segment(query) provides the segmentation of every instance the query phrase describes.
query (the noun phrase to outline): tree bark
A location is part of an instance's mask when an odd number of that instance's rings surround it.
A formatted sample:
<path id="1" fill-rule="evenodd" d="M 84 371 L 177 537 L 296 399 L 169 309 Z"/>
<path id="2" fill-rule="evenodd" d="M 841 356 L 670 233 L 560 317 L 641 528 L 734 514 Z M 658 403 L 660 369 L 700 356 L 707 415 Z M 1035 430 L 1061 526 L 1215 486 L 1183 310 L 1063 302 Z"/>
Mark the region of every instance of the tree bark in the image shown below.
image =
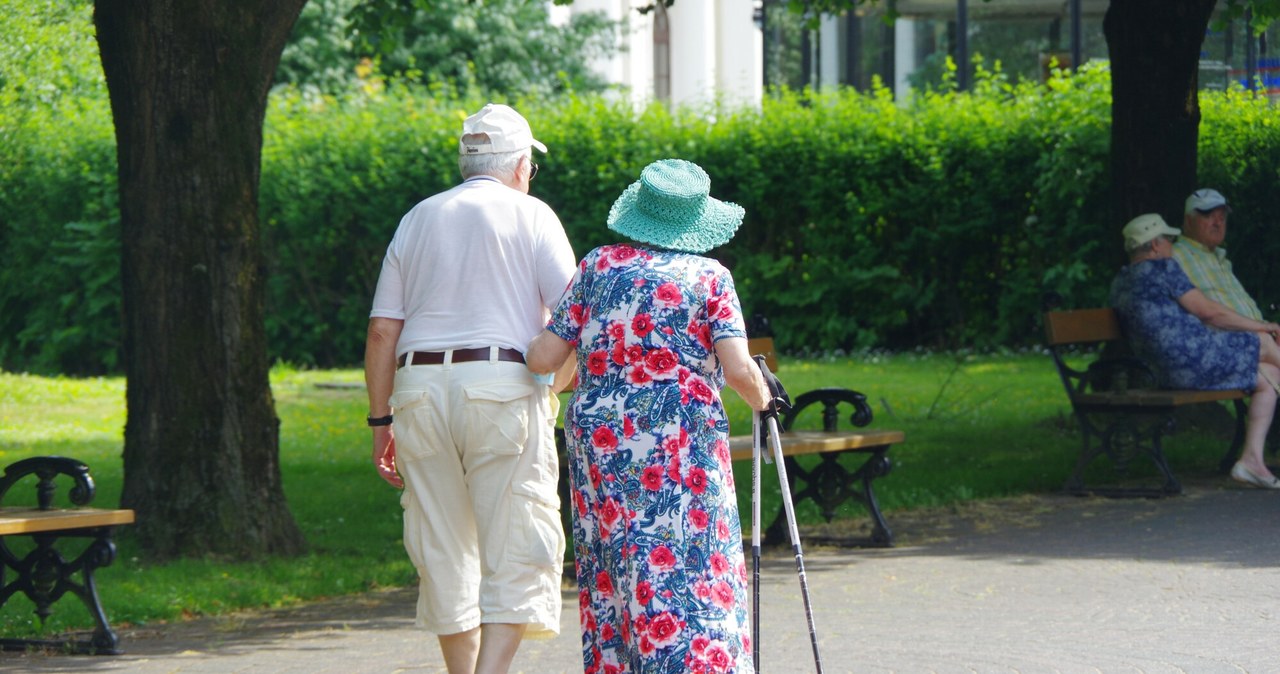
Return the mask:
<path id="1" fill-rule="evenodd" d="M 282 48 L 306 0 L 97 0 L 95 24 L 115 122 L 122 226 L 122 278 L 128 415 L 125 429 L 123 506 L 137 510 L 136 532 L 144 548 L 158 557 L 216 554 L 241 558 L 300 552 L 305 544 L 285 501 L 279 466 L 278 421 L 269 384 L 264 313 L 265 282 L 258 213 L 262 132 L 268 91 Z"/>
<path id="2" fill-rule="evenodd" d="M 1198 65 L 1200 52 L 1215 0 L 1111 0 L 1102 23 L 1110 57 L 1112 89 L 1112 112 L 1111 151 L 1113 220 L 1107 231 L 1119 230 L 1131 217 L 1148 212 L 1160 212 L 1171 226 L 1180 226 L 1184 198 L 1195 189 L 1198 133 L 1200 114 L 1198 99 Z"/>

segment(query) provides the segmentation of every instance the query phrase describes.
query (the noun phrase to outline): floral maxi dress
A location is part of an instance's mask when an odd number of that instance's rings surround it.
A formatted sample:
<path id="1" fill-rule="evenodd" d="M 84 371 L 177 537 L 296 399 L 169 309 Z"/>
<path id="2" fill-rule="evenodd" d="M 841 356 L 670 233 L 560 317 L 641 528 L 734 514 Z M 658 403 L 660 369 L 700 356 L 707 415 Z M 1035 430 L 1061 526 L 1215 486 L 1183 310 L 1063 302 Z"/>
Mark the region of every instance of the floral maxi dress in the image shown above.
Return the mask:
<path id="1" fill-rule="evenodd" d="M 728 427 L 719 393 L 724 381 L 712 344 L 725 337 L 745 337 L 744 323 L 730 273 L 717 261 L 697 255 L 622 245 L 600 247 L 586 256 L 547 328 L 576 346 L 578 383 L 566 411 L 575 549 L 585 673 L 752 673 L 746 571 L 728 441 Z"/>
<path id="2" fill-rule="evenodd" d="M 1137 355 L 1155 370 L 1160 386 L 1169 388 L 1252 391 L 1256 383 L 1259 358 L 1259 337 L 1256 333 L 1223 331 L 1211 328 L 1181 306 L 1177 300 L 1194 287 L 1175 258 L 1164 258 L 1127 265 L 1114 278 L 1111 291 L 1111 304 L 1116 309 L 1126 336 Z"/>

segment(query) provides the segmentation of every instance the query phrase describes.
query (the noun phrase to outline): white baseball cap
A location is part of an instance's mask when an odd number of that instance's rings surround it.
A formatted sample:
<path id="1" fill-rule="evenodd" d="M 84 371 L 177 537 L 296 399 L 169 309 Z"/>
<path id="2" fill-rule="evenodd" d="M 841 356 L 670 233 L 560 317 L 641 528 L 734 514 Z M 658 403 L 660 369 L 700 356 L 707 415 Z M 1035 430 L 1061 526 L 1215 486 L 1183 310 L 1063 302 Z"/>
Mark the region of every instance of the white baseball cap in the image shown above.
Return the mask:
<path id="1" fill-rule="evenodd" d="M 1147 213 L 1133 218 L 1122 230 L 1126 250 L 1131 250 L 1156 238 L 1163 235 L 1179 236 L 1182 230 L 1170 227 L 1159 214 Z"/>
<path id="2" fill-rule="evenodd" d="M 1214 189 L 1206 188 L 1195 190 L 1186 200 L 1184 214 L 1190 214 L 1193 210 L 1203 213 L 1208 213 L 1219 207 L 1226 207 L 1230 210 L 1228 203 L 1224 196 Z"/>
<path id="3" fill-rule="evenodd" d="M 482 134 L 488 138 L 483 142 L 465 142 L 460 138 L 459 145 L 460 155 L 514 152 L 533 147 L 544 153 L 548 152 L 546 146 L 534 138 L 527 120 L 512 108 L 507 105 L 488 103 L 479 111 L 466 118 L 463 124 L 462 138 Z"/>

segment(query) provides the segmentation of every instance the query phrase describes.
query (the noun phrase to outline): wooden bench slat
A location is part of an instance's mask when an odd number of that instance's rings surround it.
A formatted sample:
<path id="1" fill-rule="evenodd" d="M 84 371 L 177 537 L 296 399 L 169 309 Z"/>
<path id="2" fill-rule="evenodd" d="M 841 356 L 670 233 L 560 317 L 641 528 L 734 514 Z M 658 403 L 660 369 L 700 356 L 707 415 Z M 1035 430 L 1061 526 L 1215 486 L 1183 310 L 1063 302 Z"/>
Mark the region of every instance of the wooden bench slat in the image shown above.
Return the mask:
<path id="1" fill-rule="evenodd" d="M 5 507 L 0 509 L 0 535 L 25 534 L 72 529 L 129 524 L 135 521 L 134 511 L 127 509 L 110 510 L 94 509 L 59 509 L 42 511 L 31 508 Z"/>
<path id="2" fill-rule="evenodd" d="M 1151 389 L 1132 389 L 1123 393 L 1108 392 L 1079 394 L 1076 399 L 1079 404 L 1093 406 L 1112 406 L 1171 407 L 1208 402 L 1242 399 L 1246 397 L 1243 391 L 1235 390 L 1173 390 Z"/>
<path id="3" fill-rule="evenodd" d="M 1076 310 L 1047 312 L 1044 316 L 1044 325 L 1048 344 L 1055 345 L 1101 342 L 1121 339 L 1122 335 L 1115 311 L 1111 308 L 1097 308 Z"/>
<path id="4" fill-rule="evenodd" d="M 753 356 L 757 355 L 761 355 L 765 357 L 765 365 L 776 375 L 779 367 L 776 357 L 773 337 L 754 337 L 748 339 L 748 346 L 749 354 Z"/>
<path id="5" fill-rule="evenodd" d="M 897 430 L 871 430 L 859 432 L 845 432 L 797 431 L 785 432 L 781 435 L 783 454 L 789 456 L 870 448 L 899 443 L 905 441 L 905 432 Z M 752 455 L 752 435 L 730 437 L 730 452 L 733 460 L 751 459 Z"/>

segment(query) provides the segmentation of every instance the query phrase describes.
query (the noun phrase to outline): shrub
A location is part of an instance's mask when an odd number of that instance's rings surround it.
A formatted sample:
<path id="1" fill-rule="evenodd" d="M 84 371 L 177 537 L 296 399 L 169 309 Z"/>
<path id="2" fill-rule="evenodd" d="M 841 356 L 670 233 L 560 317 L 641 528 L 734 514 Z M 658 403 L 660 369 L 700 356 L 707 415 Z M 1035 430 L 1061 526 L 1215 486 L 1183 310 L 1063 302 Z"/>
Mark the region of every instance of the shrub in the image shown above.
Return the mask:
<path id="1" fill-rule="evenodd" d="M 998 70 L 980 70 L 973 92 L 957 93 L 950 86 L 917 95 L 909 105 L 895 104 L 887 91 L 773 92 L 758 109 L 716 105 L 701 109 L 633 108 L 627 103 L 590 95 L 514 101 L 549 148 L 531 190 L 558 211 L 578 255 L 616 238 L 604 225 L 609 206 L 647 163 L 668 156 L 699 162 L 711 174 L 713 195 L 745 206 L 747 217 L 735 240 L 713 253 L 731 266 L 747 313 L 768 315 L 783 351 L 1016 347 L 1039 343 L 1039 298 L 1043 290 L 1056 290 L 1072 305 L 1103 304 L 1111 277 L 1122 260 L 1117 234 L 1108 230 L 1109 81 L 1106 69 L 1093 67 L 1040 84 L 1010 85 Z M 393 87 L 338 99 L 277 92 L 267 115 L 260 204 L 269 275 L 268 331 L 273 358 L 309 367 L 359 363 L 368 309 L 383 253 L 400 218 L 416 201 L 457 183 L 456 137 L 462 118 L 485 102 L 436 91 Z M 105 98 L 88 95 L 76 105 L 59 104 L 42 114 L 0 109 L 0 168 L 6 189 L 0 195 L 0 237 L 5 257 L 0 272 L 0 363 L 5 369 L 86 373 L 117 369 L 120 336 L 114 148 Z M 1236 92 L 1204 94 L 1200 181 L 1227 192 L 1236 209 L 1229 242 L 1241 278 L 1265 307 L 1280 298 L 1264 281 L 1268 261 L 1279 246 L 1264 235 L 1278 198 L 1273 189 L 1280 160 L 1280 114 L 1264 100 Z"/>

